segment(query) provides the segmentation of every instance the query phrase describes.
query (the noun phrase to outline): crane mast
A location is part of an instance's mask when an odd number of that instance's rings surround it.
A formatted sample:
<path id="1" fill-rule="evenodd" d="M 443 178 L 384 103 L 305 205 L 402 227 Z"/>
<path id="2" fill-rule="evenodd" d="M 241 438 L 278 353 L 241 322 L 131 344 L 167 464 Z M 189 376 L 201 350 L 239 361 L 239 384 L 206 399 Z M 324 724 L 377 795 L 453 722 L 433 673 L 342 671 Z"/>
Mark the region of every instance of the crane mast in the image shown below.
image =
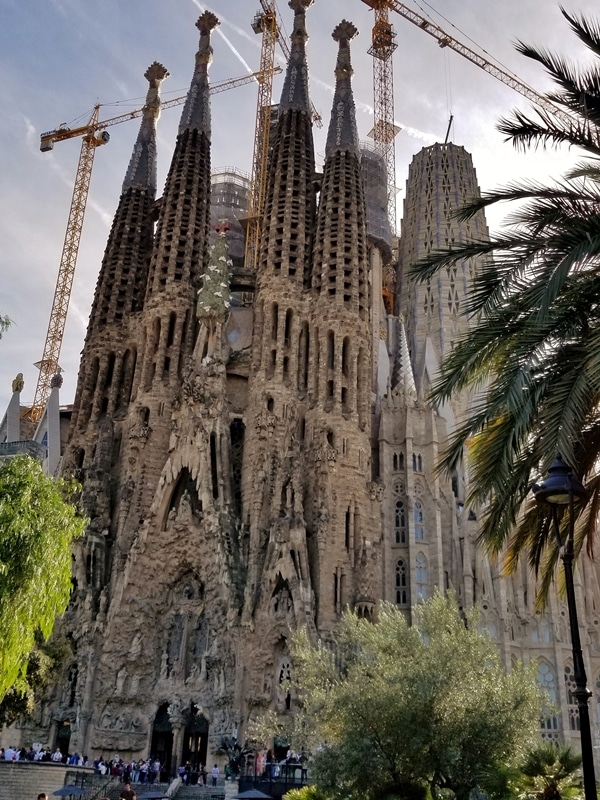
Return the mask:
<path id="1" fill-rule="evenodd" d="M 373 58 L 374 120 L 374 125 L 370 134 L 374 141 L 376 151 L 380 154 L 384 162 L 387 176 L 387 209 L 393 233 L 396 233 L 396 187 L 395 138 L 400 129 L 395 124 L 393 78 L 393 54 L 397 46 L 395 39 L 396 35 L 389 20 L 387 0 L 362 0 L 375 11 L 375 21 L 372 30 L 372 43 L 368 52 Z"/>
<path id="2" fill-rule="evenodd" d="M 33 404 L 23 415 L 35 422 L 39 421 L 50 392 L 53 375 L 60 372 L 59 360 L 84 219 L 96 148 L 108 142 L 110 137 L 105 128 L 142 116 L 143 109 L 138 109 L 100 122 L 99 115 L 101 104 L 96 104 L 87 124 L 73 128 L 63 126 L 40 135 L 40 148 L 43 153 L 52 150 L 55 143 L 82 136 L 81 147 L 67 225 L 42 358 L 36 365 L 39 369 L 38 379 Z M 210 87 L 211 94 L 219 93 L 267 77 L 261 71 L 217 83 Z M 160 107 L 164 109 L 184 104 L 186 95 L 163 102 Z M 270 81 L 274 72 L 281 72 L 281 68 L 270 65 Z"/>
<path id="3" fill-rule="evenodd" d="M 248 206 L 244 268 L 255 272 L 258 262 L 261 222 L 266 192 L 269 150 L 270 120 L 275 52 L 279 31 L 274 0 L 261 0 L 263 11 L 256 14 L 252 23 L 253 32 L 262 35 L 260 67 L 262 78 L 258 79 L 259 87 L 257 105 L 252 167 Z"/>
<path id="4" fill-rule="evenodd" d="M 106 131 L 98 132 L 96 128 L 98 121 L 100 105 L 96 105 L 89 120 L 83 137 L 61 257 L 42 358 L 36 365 L 40 369 L 33 404 L 26 415 L 35 423 L 39 420 L 50 392 L 52 377 L 60 371 L 59 359 L 81 235 L 96 148 L 108 142 L 110 137 Z"/>

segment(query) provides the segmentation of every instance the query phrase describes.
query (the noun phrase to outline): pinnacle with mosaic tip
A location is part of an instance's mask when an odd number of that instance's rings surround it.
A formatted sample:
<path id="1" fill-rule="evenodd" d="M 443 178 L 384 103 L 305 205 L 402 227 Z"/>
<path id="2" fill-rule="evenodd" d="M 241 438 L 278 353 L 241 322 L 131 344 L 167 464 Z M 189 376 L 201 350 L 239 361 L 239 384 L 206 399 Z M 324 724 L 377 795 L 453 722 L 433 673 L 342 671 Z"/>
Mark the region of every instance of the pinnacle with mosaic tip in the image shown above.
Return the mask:
<path id="1" fill-rule="evenodd" d="M 210 34 L 211 31 L 220 25 L 220 22 L 217 16 L 213 13 L 209 11 L 205 11 L 199 18 L 196 23 L 196 27 L 200 30 L 201 34 Z"/>
<path id="2" fill-rule="evenodd" d="M 359 31 L 353 23 L 344 19 L 337 25 L 332 33 L 332 38 L 343 45 L 353 40 L 358 35 Z"/>
<path id="3" fill-rule="evenodd" d="M 164 65 L 159 62 L 154 61 L 149 67 L 144 74 L 145 77 L 151 85 L 158 83 L 167 78 L 170 74 Z"/>
<path id="4" fill-rule="evenodd" d="M 289 0 L 289 7 L 296 13 L 302 13 L 306 11 L 313 4 L 314 0 Z"/>

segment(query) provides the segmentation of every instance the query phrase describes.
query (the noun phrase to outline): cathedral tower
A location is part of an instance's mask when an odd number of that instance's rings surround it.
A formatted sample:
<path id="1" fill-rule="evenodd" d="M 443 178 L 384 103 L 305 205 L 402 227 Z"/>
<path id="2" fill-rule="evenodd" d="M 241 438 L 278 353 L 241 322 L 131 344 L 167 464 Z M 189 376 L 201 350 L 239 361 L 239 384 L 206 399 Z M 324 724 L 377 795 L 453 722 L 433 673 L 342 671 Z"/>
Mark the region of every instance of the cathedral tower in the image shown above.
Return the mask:
<path id="1" fill-rule="evenodd" d="M 306 12 L 314 0 L 291 0 L 294 17 L 290 60 L 287 68 L 272 148 L 256 284 L 252 354 L 243 473 L 243 520 L 249 531 L 248 568 L 244 620 L 248 625 L 257 612 L 268 615 L 268 608 L 290 608 L 289 620 L 282 614 L 270 623 L 273 649 L 288 636 L 286 624 L 313 624 L 314 613 L 306 547 L 302 434 L 306 404 L 309 337 L 305 289 L 310 261 L 310 248 L 315 216 L 315 168 L 305 47 L 307 39 Z"/>
<path id="2" fill-rule="evenodd" d="M 117 530 L 114 511 L 119 465 L 118 460 L 124 421 L 130 404 L 138 349 L 136 324 L 141 316 L 153 238 L 153 210 L 156 192 L 156 125 L 160 112 L 160 85 L 169 74 L 162 65 L 154 62 L 145 74 L 149 84 L 142 120 L 101 266 L 81 361 L 68 447 L 62 471 L 75 473 L 83 482 L 82 504 L 91 520 L 83 551 L 78 551 L 77 587 L 93 594 L 95 607 L 100 592 L 106 584 Z"/>
<path id="3" fill-rule="evenodd" d="M 341 611 L 348 605 L 370 615 L 374 606 L 374 593 L 358 590 L 368 583 L 378 585 L 376 564 L 380 535 L 379 511 L 376 488 L 371 484 L 371 385 L 370 304 L 365 202 L 351 78 L 350 42 L 358 33 L 353 24 L 344 20 L 334 29 L 333 38 L 338 44 L 335 92 L 326 148 L 326 154 L 311 265 L 310 294 L 311 298 L 309 375 L 305 438 L 310 480 L 308 512 L 312 528 L 311 553 L 318 606 L 318 629 L 325 634 L 333 629 Z M 368 549 L 369 558 L 358 557 Z M 365 570 L 373 572 L 367 578 Z"/>

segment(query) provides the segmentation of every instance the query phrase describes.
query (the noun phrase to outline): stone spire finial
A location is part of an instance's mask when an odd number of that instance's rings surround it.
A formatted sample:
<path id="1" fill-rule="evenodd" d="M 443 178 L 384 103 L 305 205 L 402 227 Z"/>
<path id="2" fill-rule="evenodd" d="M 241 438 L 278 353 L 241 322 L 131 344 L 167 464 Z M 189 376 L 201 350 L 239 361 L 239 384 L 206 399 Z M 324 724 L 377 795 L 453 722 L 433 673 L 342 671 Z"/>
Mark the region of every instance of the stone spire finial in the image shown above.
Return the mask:
<path id="1" fill-rule="evenodd" d="M 280 113 L 290 109 L 303 110 L 310 113 L 310 105 L 307 68 L 305 48 L 308 37 L 306 26 L 306 11 L 313 4 L 314 0 L 290 0 L 289 5 L 294 12 L 294 26 L 291 38 L 291 44 L 290 57 L 284 82 L 280 104 Z"/>
<path id="2" fill-rule="evenodd" d="M 147 188 L 154 196 L 156 192 L 156 173 L 157 169 L 156 156 L 156 126 L 160 113 L 160 87 L 163 80 L 169 76 L 167 69 L 158 62 L 153 62 L 146 71 L 144 77 L 148 80 L 149 85 L 143 110 L 142 121 L 127 172 L 123 183 L 122 192 L 132 187 Z"/>
<path id="3" fill-rule="evenodd" d="M 344 20 L 337 25 L 332 34 L 333 39 L 338 42 L 339 47 L 335 73 L 336 77 L 336 84 L 331 118 L 326 147 L 326 156 L 330 155 L 337 150 L 351 150 L 359 157 L 359 144 L 354 101 L 351 84 L 353 72 L 350 55 L 350 42 L 359 32 L 352 22 Z"/>
<path id="4" fill-rule="evenodd" d="M 195 70 L 185 104 L 183 109 L 179 127 L 180 134 L 187 130 L 197 130 L 203 132 L 210 139 L 210 114 L 208 68 L 212 61 L 211 33 L 220 23 L 217 17 L 211 11 L 205 11 L 195 23 L 200 32 L 200 41 L 195 60 Z"/>
<path id="5" fill-rule="evenodd" d="M 18 393 L 22 391 L 24 387 L 24 382 L 23 373 L 19 372 L 15 377 L 12 382 L 12 391 L 13 393 L 17 392 Z"/>

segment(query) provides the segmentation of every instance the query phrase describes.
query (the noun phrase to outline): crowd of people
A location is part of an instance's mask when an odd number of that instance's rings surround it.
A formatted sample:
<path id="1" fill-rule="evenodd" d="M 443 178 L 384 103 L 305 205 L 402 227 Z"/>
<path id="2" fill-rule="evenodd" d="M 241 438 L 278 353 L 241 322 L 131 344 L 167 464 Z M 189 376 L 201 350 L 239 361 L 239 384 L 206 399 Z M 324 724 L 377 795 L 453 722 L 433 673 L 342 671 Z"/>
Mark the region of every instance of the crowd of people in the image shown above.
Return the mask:
<path id="1" fill-rule="evenodd" d="M 126 761 L 117 756 L 114 759 L 107 760 L 102 756 L 93 761 L 94 770 L 102 775 L 118 776 L 124 783 L 145 783 L 152 784 L 160 780 L 162 766 L 160 760 L 156 758 L 143 759 L 136 761 Z"/>
<path id="2" fill-rule="evenodd" d="M 39 746 L 29 748 L 23 747 L 21 749 L 10 746 L 6 748 L 0 748 L 0 760 L 9 761 L 51 762 L 56 763 L 60 763 L 77 766 L 89 766 L 88 757 L 77 753 L 64 755 L 58 746 L 53 753 L 50 748 Z"/>

